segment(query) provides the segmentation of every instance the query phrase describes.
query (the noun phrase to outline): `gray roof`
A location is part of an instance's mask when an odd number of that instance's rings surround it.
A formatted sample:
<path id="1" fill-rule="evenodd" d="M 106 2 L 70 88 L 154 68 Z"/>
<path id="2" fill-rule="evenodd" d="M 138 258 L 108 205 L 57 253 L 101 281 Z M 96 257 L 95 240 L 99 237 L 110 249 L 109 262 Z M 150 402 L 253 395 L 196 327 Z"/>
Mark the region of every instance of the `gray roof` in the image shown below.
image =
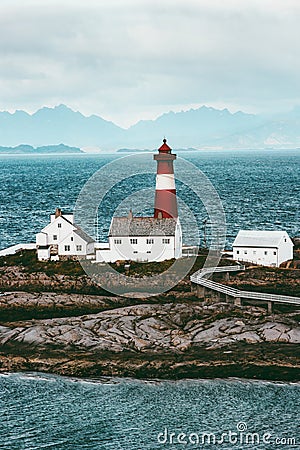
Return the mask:
<path id="1" fill-rule="evenodd" d="M 290 239 L 286 231 L 282 231 L 248 230 L 240 230 L 233 243 L 233 247 L 272 247 L 277 248 L 279 244 L 284 236 L 290 243 Z"/>
<path id="2" fill-rule="evenodd" d="M 151 217 L 113 217 L 110 227 L 109 236 L 121 237 L 128 236 L 174 236 L 177 222 L 177 219 L 169 218 L 158 219 Z"/>
<path id="3" fill-rule="evenodd" d="M 87 243 L 90 243 L 95 242 L 93 238 L 87 234 L 84 230 L 81 229 L 78 225 L 74 224 L 75 230 L 74 228 L 74 233 L 75 233 L 80 237 Z"/>

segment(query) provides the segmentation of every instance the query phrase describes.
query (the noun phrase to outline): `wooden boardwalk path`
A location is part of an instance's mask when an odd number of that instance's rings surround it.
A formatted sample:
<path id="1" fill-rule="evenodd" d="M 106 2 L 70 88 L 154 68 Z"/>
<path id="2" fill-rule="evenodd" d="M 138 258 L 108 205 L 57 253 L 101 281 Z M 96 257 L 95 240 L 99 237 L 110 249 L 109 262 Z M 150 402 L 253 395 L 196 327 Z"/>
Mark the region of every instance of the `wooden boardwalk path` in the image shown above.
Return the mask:
<path id="1" fill-rule="evenodd" d="M 287 296 L 283 295 L 271 294 L 246 291 L 234 288 L 208 279 L 207 277 L 213 273 L 227 273 L 245 270 L 245 266 L 239 265 L 234 266 L 214 267 L 202 269 L 196 272 L 190 277 L 190 281 L 197 286 L 197 293 L 198 297 L 205 297 L 205 289 L 211 290 L 221 294 L 225 294 L 226 297 L 233 298 L 235 306 L 236 305 L 242 306 L 243 299 L 248 300 L 253 300 L 264 303 L 268 305 L 268 309 L 271 313 L 274 302 L 275 303 L 300 306 L 300 297 Z"/>

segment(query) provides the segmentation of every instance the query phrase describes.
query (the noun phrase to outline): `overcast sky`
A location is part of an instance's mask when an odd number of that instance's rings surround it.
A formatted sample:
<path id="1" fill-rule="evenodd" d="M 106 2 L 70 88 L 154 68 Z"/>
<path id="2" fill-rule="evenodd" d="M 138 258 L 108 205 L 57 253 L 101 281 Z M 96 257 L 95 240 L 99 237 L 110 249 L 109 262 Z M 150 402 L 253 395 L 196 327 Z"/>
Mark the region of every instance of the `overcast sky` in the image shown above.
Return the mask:
<path id="1" fill-rule="evenodd" d="M 171 110 L 177 111 L 203 105 L 228 108 L 232 111 L 263 112 L 287 110 L 300 103 L 300 0 L 66 0 L 0 0 L 0 110 L 24 109 L 30 113 L 45 105 L 52 106 L 63 103 L 87 115 L 96 114 L 126 127 L 141 118 L 155 118 L 158 114 Z"/>

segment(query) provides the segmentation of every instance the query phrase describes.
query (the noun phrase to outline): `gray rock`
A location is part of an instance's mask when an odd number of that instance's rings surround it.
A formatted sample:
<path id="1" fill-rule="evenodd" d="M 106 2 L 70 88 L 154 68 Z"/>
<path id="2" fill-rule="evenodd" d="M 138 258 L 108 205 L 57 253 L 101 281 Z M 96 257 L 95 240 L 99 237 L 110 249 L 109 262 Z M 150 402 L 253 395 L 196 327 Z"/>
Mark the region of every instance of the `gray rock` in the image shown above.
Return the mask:
<path id="1" fill-rule="evenodd" d="M 277 318 L 273 315 L 273 321 L 264 322 L 264 315 L 259 319 L 251 314 L 251 307 L 245 308 L 243 318 L 231 317 L 216 319 L 220 311 L 230 311 L 232 307 L 228 304 L 212 305 L 209 308 L 205 305 L 183 303 L 178 300 L 177 304 L 172 303 L 164 304 L 143 304 L 106 310 L 95 314 L 89 314 L 79 317 L 65 317 L 50 319 L 25 321 L 20 324 L 0 327 L 0 342 L 3 346 L 8 343 L 21 342 L 29 345 L 46 347 L 55 345 L 64 348 L 119 352 L 125 351 L 158 353 L 162 351 L 173 352 L 183 352 L 194 346 L 203 346 L 208 349 L 212 349 L 234 345 L 238 342 L 244 342 L 251 344 L 262 342 L 300 343 L 300 329 L 293 317 Z M 25 294 L 25 300 L 32 304 L 37 301 L 51 304 L 57 301 L 67 304 L 73 301 L 77 305 L 88 300 L 81 295 L 71 296 L 48 293 L 46 294 Z M 23 294 L 18 295 L 10 293 L 8 301 L 21 301 Z"/>

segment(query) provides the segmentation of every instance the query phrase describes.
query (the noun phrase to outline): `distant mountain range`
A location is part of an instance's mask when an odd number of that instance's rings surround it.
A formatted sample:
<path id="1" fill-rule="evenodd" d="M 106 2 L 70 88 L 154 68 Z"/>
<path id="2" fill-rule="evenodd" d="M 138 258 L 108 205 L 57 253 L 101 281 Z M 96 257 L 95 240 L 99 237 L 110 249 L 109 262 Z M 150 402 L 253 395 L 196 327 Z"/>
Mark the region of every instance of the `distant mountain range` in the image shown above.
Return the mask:
<path id="1" fill-rule="evenodd" d="M 62 153 L 84 153 L 80 148 L 74 147 L 70 147 L 63 144 L 55 145 L 44 146 L 35 148 L 30 145 L 21 144 L 15 147 L 10 147 L 0 146 L 0 154 L 48 154 L 57 153 L 55 154 Z"/>
<path id="2" fill-rule="evenodd" d="M 61 142 L 68 146 L 85 149 L 92 148 L 105 151 L 123 149 L 157 148 L 163 137 L 167 137 L 171 146 L 175 148 L 186 148 L 193 147 L 197 149 L 210 148 L 222 149 L 289 148 L 300 147 L 300 108 L 298 107 L 288 113 L 268 116 L 249 114 L 242 112 L 231 113 L 226 109 L 220 110 L 205 106 L 187 111 L 166 113 L 154 120 L 142 120 L 128 129 L 124 129 L 95 115 L 87 117 L 79 112 L 75 112 L 63 104 L 52 108 L 43 108 L 31 115 L 23 111 L 17 111 L 13 114 L 6 112 L 0 112 L 0 146 L 17 146 L 24 144 L 36 147 L 55 145 Z"/>

